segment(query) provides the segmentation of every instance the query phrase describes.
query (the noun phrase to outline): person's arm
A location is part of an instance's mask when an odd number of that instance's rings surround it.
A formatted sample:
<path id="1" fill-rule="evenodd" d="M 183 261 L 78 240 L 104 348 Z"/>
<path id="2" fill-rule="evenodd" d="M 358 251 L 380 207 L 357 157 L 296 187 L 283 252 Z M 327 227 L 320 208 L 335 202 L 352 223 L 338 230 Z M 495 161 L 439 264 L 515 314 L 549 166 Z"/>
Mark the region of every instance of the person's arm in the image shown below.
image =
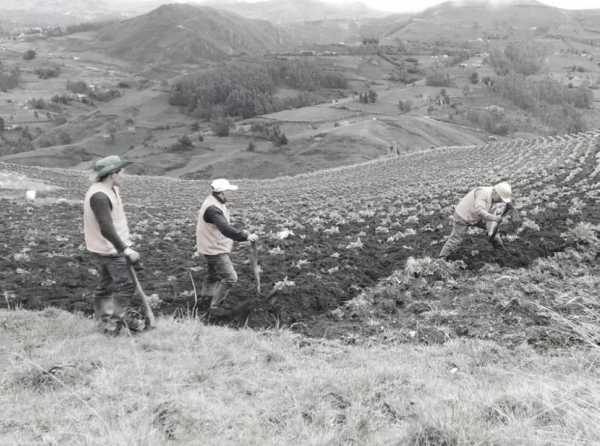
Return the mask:
<path id="1" fill-rule="evenodd" d="M 207 223 L 215 224 L 221 233 L 226 237 L 239 242 L 248 241 L 248 235 L 246 231 L 242 231 L 238 230 L 231 226 L 225 217 L 222 211 L 215 206 L 209 206 L 206 210 L 203 217 Z"/>
<path id="2" fill-rule="evenodd" d="M 120 238 L 115 229 L 111 214 L 112 206 L 109 198 L 104 192 L 97 192 L 90 198 L 90 205 L 93 212 L 99 225 L 102 236 L 110 242 L 120 254 L 122 253 L 127 247 Z"/>
<path id="3" fill-rule="evenodd" d="M 480 194 L 482 193 L 476 190 L 475 195 L 474 207 L 476 211 L 483 220 L 488 221 L 497 222 L 501 220 L 501 217 L 495 215 L 487 211 L 487 203 Z"/>

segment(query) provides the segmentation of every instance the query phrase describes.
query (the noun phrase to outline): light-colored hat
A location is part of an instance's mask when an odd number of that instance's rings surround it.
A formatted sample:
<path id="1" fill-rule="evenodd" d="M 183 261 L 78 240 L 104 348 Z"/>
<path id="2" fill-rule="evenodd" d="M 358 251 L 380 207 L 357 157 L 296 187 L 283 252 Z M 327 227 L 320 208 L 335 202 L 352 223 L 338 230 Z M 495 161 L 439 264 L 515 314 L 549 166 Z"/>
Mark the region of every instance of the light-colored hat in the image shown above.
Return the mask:
<path id="1" fill-rule="evenodd" d="M 96 177 L 100 178 L 113 173 L 132 163 L 129 161 L 123 160 L 117 155 L 112 155 L 107 157 L 97 160 L 94 166 L 94 173 Z"/>
<path id="2" fill-rule="evenodd" d="M 234 191 L 238 190 L 238 186 L 236 185 L 231 184 L 227 179 L 219 178 L 221 179 L 216 179 L 212 181 L 211 186 L 212 190 L 215 192 Z"/>
<path id="3" fill-rule="evenodd" d="M 494 188 L 494 189 L 500 197 L 502 201 L 506 203 L 510 203 L 512 199 L 512 190 L 510 184 L 507 182 L 501 182 L 492 187 Z"/>

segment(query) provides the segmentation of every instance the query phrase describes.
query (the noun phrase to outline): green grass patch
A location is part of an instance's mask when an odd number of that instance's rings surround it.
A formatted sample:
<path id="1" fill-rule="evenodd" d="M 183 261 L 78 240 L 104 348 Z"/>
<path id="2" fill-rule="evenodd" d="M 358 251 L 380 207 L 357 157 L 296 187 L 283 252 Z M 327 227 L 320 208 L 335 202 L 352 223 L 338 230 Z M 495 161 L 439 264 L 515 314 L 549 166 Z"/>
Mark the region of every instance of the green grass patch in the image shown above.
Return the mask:
<path id="1" fill-rule="evenodd" d="M 396 444 L 426 446 L 526 444 L 535 445 L 597 444 L 600 440 L 599 416 L 600 394 L 597 367 L 600 356 L 595 349 L 569 351 L 544 357 L 525 346 L 510 350 L 488 342 L 462 340 L 439 346 L 390 345 L 348 346 L 336 341 L 306 338 L 286 330 L 256 331 L 207 326 L 197 320 L 160 319 L 158 329 L 138 336 L 122 335 L 113 339 L 97 333 L 92 320 L 50 308 L 42 312 L 0 311 L 0 406 L 4 408 L 0 426 L 0 445 L 51 444 L 71 445 L 94 444 L 129 445 L 199 444 L 210 445 L 272 445 L 291 444 L 314 445 L 371 445 Z"/>

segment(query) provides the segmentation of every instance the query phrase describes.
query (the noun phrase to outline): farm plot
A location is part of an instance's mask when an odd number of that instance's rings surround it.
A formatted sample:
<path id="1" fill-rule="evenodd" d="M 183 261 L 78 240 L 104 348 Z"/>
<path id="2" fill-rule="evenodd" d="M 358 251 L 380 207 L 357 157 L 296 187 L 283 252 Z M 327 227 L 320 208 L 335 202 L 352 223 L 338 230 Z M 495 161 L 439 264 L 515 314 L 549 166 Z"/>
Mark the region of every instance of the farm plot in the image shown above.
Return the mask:
<path id="1" fill-rule="evenodd" d="M 342 315 L 337 331 L 323 326 L 332 322 L 323 316 L 365 292 L 406 265 L 408 259 L 436 256 L 451 229 L 448 219 L 457 200 L 473 186 L 507 179 L 513 183 L 517 214 L 502 226 L 508 244 L 505 252 L 496 252 L 481 235 L 467 241 L 455 258 L 465 261 L 454 281 L 460 284 L 438 287 L 434 298 L 449 315 L 441 323 L 454 330 L 450 335 L 489 336 L 489 329 L 461 330 L 471 318 L 488 320 L 490 324 L 504 326 L 507 322 L 493 317 L 494 305 L 477 307 L 486 315 L 468 315 L 457 300 L 460 292 L 470 291 L 474 303 L 479 296 L 470 287 L 477 276 L 493 272 L 526 271 L 535 261 L 576 245 L 563 236 L 579 222 L 598 223 L 599 217 L 595 204 L 600 194 L 597 180 L 600 133 L 590 132 L 562 137 L 512 141 L 460 148 L 443 148 L 288 178 L 240 181 L 240 196 L 233 208 L 233 221 L 261 235 L 259 255 L 263 270 L 262 280 L 266 290 L 279 286 L 275 306 L 263 305 L 251 314 L 248 323 L 257 327 L 274 323 L 274 316 L 283 324 L 295 326 L 314 334 L 353 332 L 366 325 L 368 317 L 357 313 L 352 324 Z M 2 199 L 3 249 L 0 266 L 5 304 L 32 307 L 54 305 L 88 312 L 96 274 L 85 253 L 81 232 L 81 203 L 56 199 L 81 200 L 88 183 L 83 172 L 0 164 L 0 169 L 62 187 L 45 193 L 42 204 Z M 146 266 L 141 276 L 149 293 L 157 293 L 162 298 L 162 312 L 205 310 L 207 302 L 196 302 L 194 289 L 202 281 L 204 262 L 194 256 L 195 214 L 208 189 L 206 182 L 128 176 L 123 191 L 132 229 Z M 241 245 L 233 257 L 241 279 L 231 296 L 241 301 L 255 296 L 246 246 Z M 410 315 L 396 325 L 411 332 L 415 317 Z M 430 290 L 412 297 L 418 302 L 432 298 Z M 434 319 L 425 321 L 433 327 L 441 321 Z M 423 342 L 431 342 L 431 336 L 423 335 Z"/>

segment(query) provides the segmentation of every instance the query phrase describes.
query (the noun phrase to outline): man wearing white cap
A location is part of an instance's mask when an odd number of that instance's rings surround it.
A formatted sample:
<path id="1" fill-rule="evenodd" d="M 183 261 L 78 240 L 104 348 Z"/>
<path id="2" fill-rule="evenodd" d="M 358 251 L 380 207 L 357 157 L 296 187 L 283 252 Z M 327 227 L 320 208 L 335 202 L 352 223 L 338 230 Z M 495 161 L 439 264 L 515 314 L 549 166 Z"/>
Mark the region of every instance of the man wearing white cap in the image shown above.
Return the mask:
<path id="1" fill-rule="evenodd" d="M 452 232 L 441 251 L 439 255 L 440 258 L 446 258 L 456 251 L 463 241 L 466 233 L 470 226 L 476 226 L 482 228 L 487 229 L 490 236 L 490 241 L 496 249 L 503 247 L 503 243 L 499 234 L 490 226 L 495 225 L 501 221 L 505 211 L 511 207 L 512 195 L 512 190 L 510 184 L 506 182 L 502 182 L 490 187 L 479 187 L 472 190 L 462 198 L 456 207 L 453 216 L 453 227 Z"/>
<path id="2" fill-rule="evenodd" d="M 242 242 L 247 241 L 253 242 L 259 239 L 257 235 L 238 230 L 231 226 L 229 212 L 226 205 L 229 193 L 237 190 L 238 186 L 232 184 L 226 179 L 215 179 L 211 184 L 211 193 L 204 201 L 199 211 L 196 234 L 198 253 L 204 255 L 207 263 L 207 277 L 203 285 L 201 295 L 212 298 L 209 311 L 213 316 L 225 316 L 230 313 L 232 309 L 227 307 L 226 300 L 229 291 L 237 281 L 237 274 L 229 255 L 232 250 L 234 241 Z"/>
<path id="3" fill-rule="evenodd" d="M 83 223 L 86 248 L 92 255 L 99 274 L 99 283 L 94 294 L 94 306 L 95 318 L 99 321 L 102 331 L 107 334 L 116 335 L 124 325 L 135 332 L 144 328 L 143 318 L 134 308 L 132 301 L 135 288 L 130 276 L 127 262 L 134 264 L 140 260 L 139 254 L 132 249 L 129 229 L 119 191 L 122 169 L 131 163 L 115 155 L 99 159 L 94 166 L 93 183 L 87 191 L 84 201 Z"/>

